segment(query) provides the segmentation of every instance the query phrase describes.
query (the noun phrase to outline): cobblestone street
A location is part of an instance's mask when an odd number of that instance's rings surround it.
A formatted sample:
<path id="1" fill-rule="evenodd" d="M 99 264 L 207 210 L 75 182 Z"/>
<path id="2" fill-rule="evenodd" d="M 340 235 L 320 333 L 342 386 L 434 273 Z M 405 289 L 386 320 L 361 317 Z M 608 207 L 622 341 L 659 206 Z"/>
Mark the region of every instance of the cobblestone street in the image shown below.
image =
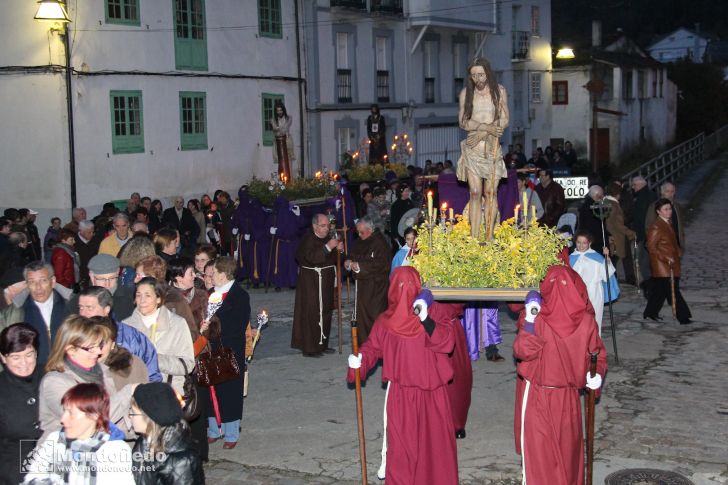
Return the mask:
<path id="1" fill-rule="evenodd" d="M 688 248 L 683 264 L 683 292 L 693 314 L 693 325 L 682 326 L 672 319 L 669 306 L 662 308 L 663 323 L 642 320 L 645 299 L 632 287 L 623 287 L 622 297 L 614 307 L 620 365 L 614 363 L 608 312 L 605 308 L 603 337 L 611 358 L 603 396 L 597 408 L 595 484 L 602 484 L 606 475 L 625 468 L 650 467 L 678 472 L 699 485 L 728 484 L 728 416 L 717 414 L 716 407 L 728 403 L 725 373 L 728 362 L 728 317 L 728 255 L 728 230 L 722 222 L 724 209 L 728 204 L 728 178 L 713 176 L 686 231 Z M 308 360 L 289 348 L 293 292 L 250 290 L 253 309 L 267 307 L 273 316 L 250 368 L 250 394 L 246 400 L 240 444 L 233 450 L 223 450 L 219 443 L 212 446 L 206 471 L 208 482 L 220 485 L 240 483 L 255 485 L 360 484 L 354 394 L 344 381 L 350 339 L 344 338 L 344 352 Z M 457 441 L 461 484 L 520 484 L 520 463 L 513 446 L 513 410 L 515 374 L 510 355 L 514 335 L 512 318 L 504 311 L 500 312 L 504 341 L 500 351 L 507 360 L 499 365 L 482 359 L 473 363 L 474 386 L 466 439 Z M 380 371 L 370 376 L 363 390 L 369 481 L 375 484 L 381 443 L 381 417 L 384 392 L 380 384 Z M 712 167 L 726 169 L 725 159 Z M 331 337 L 333 344 L 338 339 L 334 330 Z"/>

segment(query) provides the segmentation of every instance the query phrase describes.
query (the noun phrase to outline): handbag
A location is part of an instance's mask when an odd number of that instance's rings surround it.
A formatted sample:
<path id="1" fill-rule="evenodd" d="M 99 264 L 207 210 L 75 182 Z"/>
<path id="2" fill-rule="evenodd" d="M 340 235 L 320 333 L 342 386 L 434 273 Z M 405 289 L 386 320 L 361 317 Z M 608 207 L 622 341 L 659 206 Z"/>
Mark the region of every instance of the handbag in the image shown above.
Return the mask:
<path id="1" fill-rule="evenodd" d="M 219 349 L 213 350 L 208 346 L 208 351 L 201 354 L 197 360 L 197 378 L 199 385 L 207 387 L 224 383 L 238 378 L 241 374 L 240 366 L 232 349 L 222 346 L 221 339 Z"/>
<path id="2" fill-rule="evenodd" d="M 190 422 L 195 420 L 201 413 L 200 404 L 198 396 L 194 374 L 194 368 L 193 372 L 189 372 L 183 359 L 179 358 L 184 368 L 185 373 L 184 377 L 183 392 L 182 401 L 183 399 L 183 416 L 186 421 Z M 167 383 L 171 385 L 173 375 L 168 375 L 167 379 Z"/>

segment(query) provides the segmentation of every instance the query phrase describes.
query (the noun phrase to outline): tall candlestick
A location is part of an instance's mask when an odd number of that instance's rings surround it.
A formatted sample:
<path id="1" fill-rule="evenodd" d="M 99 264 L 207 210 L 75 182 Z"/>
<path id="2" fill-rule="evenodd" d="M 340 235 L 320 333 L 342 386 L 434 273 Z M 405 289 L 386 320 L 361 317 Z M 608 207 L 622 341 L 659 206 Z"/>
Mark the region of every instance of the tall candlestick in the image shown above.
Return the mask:
<path id="1" fill-rule="evenodd" d="M 454 210 L 451 206 L 449 209 L 449 217 L 450 221 L 453 221 L 454 219 Z"/>
<path id="2" fill-rule="evenodd" d="M 527 191 L 524 189 L 522 196 L 522 202 L 521 207 L 523 211 L 523 214 L 524 224 L 528 223 L 527 218 L 528 220 L 528 204 Z"/>
<path id="3" fill-rule="evenodd" d="M 520 204 L 518 204 L 515 206 L 514 215 L 514 221 L 517 228 L 518 225 L 518 218 L 520 206 Z"/>
<path id="4" fill-rule="evenodd" d="M 531 218 L 532 222 L 536 220 L 536 207 L 532 205 L 531 208 Z"/>
<path id="5" fill-rule="evenodd" d="M 447 203 L 443 203 L 441 206 L 440 215 L 441 222 L 444 224 L 445 220 L 447 205 Z"/>
<path id="6" fill-rule="evenodd" d="M 433 223 L 432 219 L 434 218 L 433 213 L 433 195 L 432 191 L 428 191 L 427 196 L 428 217 L 430 218 L 430 223 Z"/>

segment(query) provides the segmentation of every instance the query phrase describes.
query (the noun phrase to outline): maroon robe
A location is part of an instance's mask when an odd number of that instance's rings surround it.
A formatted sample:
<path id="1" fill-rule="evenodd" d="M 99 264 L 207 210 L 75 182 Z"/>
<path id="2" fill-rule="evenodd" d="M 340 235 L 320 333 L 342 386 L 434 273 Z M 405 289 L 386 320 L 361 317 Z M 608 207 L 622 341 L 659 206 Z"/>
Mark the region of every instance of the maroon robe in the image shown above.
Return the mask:
<path id="1" fill-rule="evenodd" d="M 447 383 L 453 378 L 452 362 L 448 356 L 454 346 L 453 325 L 446 319 L 436 323 L 431 337 L 426 333 L 418 318 L 412 313 L 412 304 L 420 289 L 420 276 L 412 267 L 399 267 L 394 270 L 388 294 L 388 308 L 375 322 L 368 339 L 359 350 L 362 356 L 361 373 L 362 377 L 383 358 L 382 380 L 390 382 L 387 404 L 387 454 L 386 485 L 430 484 L 445 485 L 458 485 L 457 451 Z M 354 382 L 354 370 L 349 368 L 348 381 Z"/>
<path id="2" fill-rule="evenodd" d="M 432 319 L 438 324 L 444 321 L 452 325 L 455 342 L 454 349 L 450 356 L 453 369 L 453 378 L 447 387 L 452 411 L 453 424 L 456 431 L 465 429 L 470 405 L 473 380 L 472 366 L 468 351 L 464 328 L 460 323 L 459 316 L 463 314 L 463 304 L 445 304 L 434 302 L 429 312 Z"/>
<path id="3" fill-rule="evenodd" d="M 526 482 L 530 485 L 584 485 L 584 448 L 581 406 L 579 390 L 585 388 L 591 352 L 598 352 L 597 372 L 604 378 L 607 367 L 606 350 L 600 337 L 586 288 L 579 275 L 570 268 L 558 265 L 550 268 L 540 286 L 543 302 L 534 324 L 534 334 L 524 330 L 524 312 L 519 317 L 519 331 L 513 345 L 514 355 L 518 360 L 514 427 L 517 453 L 522 454 Z"/>

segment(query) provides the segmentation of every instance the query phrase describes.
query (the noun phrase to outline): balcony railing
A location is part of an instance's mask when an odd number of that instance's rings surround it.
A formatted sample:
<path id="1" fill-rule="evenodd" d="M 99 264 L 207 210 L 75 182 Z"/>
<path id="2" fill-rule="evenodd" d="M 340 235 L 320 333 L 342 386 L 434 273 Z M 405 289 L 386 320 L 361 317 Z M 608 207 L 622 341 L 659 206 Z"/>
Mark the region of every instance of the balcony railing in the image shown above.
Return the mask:
<path id="1" fill-rule="evenodd" d="M 528 59 L 529 54 L 530 40 L 530 32 L 526 31 L 512 31 L 512 60 L 524 60 Z"/>
<path id="2" fill-rule="evenodd" d="M 337 69 L 337 78 L 336 82 L 337 88 L 337 101 L 340 103 L 352 103 L 352 71 L 349 69 Z"/>
<path id="3" fill-rule="evenodd" d="M 389 72 L 387 71 L 377 70 L 377 102 L 390 102 L 389 85 Z"/>
<path id="4" fill-rule="evenodd" d="M 365 10 L 367 9 L 366 0 L 331 0 L 330 3 L 331 7 L 342 7 L 356 9 Z"/>
<path id="5" fill-rule="evenodd" d="M 401 14 L 403 10 L 403 0 L 371 0 L 371 11 L 374 12 Z"/>

